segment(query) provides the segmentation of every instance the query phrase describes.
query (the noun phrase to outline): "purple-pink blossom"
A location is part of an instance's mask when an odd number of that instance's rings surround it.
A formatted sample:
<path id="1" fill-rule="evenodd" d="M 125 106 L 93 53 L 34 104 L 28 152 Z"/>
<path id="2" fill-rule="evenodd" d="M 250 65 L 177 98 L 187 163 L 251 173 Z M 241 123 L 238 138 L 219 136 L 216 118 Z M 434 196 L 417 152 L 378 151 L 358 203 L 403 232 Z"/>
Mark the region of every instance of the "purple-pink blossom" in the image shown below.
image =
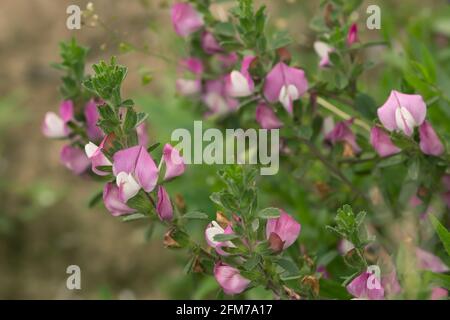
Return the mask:
<path id="1" fill-rule="evenodd" d="M 265 81 L 263 91 L 264 91 L 264 95 L 268 101 L 272 103 L 276 102 L 280 102 L 288 112 L 289 114 L 293 114 L 293 102 L 301 97 L 308 89 L 308 83 L 303 70 L 291 67 L 290 67 L 283 62 L 278 62 L 267 75 Z"/>
<path id="2" fill-rule="evenodd" d="M 383 129 L 375 126 L 371 130 L 370 138 L 370 142 L 373 147 L 380 157 L 385 157 L 401 152 L 401 149 L 394 145 L 389 136 Z"/>
<path id="3" fill-rule="evenodd" d="M 217 281 L 222 288 L 225 293 L 229 295 L 232 295 L 241 293 L 247 288 L 251 281 L 245 278 L 240 274 L 239 270 L 235 268 L 225 264 L 221 262 L 217 262 L 214 268 L 214 275 Z"/>
<path id="4" fill-rule="evenodd" d="M 68 136 L 70 131 L 69 127 L 67 125 L 69 121 L 73 120 L 74 116 L 74 108 L 72 100 L 66 100 L 61 102 L 59 111 L 59 115 L 53 112 L 47 112 L 44 119 L 42 126 L 42 132 L 46 137 L 53 138 L 64 138 Z"/>
<path id="5" fill-rule="evenodd" d="M 176 3 L 172 6 L 171 15 L 172 23 L 175 30 L 178 35 L 185 37 L 197 31 L 203 27 L 204 23 L 203 17 L 193 8 L 191 4 L 187 3 Z"/>
<path id="6" fill-rule="evenodd" d="M 301 229 L 301 225 L 292 217 L 284 211 L 280 209 L 280 215 L 278 218 L 274 218 L 268 219 L 266 226 L 266 239 L 270 239 L 272 233 L 276 235 L 282 242 L 282 248 L 283 250 L 287 248 L 293 244 L 299 236 Z"/>
<path id="7" fill-rule="evenodd" d="M 408 136 L 412 135 L 414 128 L 420 126 L 425 120 L 427 109 L 426 105 L 421 95 L 406 94 L 393 90 L 392 90 L 388 99 L 377 111 L 379 119 L 385 128 L 389 131 L 400 131 Z"/>

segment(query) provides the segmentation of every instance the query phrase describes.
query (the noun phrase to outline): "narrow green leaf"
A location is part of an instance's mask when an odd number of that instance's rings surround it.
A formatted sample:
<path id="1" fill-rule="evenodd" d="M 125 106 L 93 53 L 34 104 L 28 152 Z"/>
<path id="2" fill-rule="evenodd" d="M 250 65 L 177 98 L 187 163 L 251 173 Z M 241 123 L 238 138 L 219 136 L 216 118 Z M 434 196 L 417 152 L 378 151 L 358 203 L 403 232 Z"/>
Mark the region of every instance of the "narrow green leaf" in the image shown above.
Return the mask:
<path id="1" fill-rule="evenodd" d="M 434 228 L 444 246 L 445 250 L 450 257 L 450 233 L 439 221 L 436 217 L 430 214 L 429 217 Z"/>
<path id="2" fill-rule="evenodd" d="M 262 210 L 258 213 L 258 216 L 263 219 L 267 219 L 276 218 L 280 217 L 280 209 L 278 208 L 269 207 Z"/>
<path id="3" fill-rule="evenodd" d="M 185 219 L 208 219 L 208 215 L 205 213 L 198 211 L 191 211 L 193 212 L 189 212 L 182 216 Z"/>

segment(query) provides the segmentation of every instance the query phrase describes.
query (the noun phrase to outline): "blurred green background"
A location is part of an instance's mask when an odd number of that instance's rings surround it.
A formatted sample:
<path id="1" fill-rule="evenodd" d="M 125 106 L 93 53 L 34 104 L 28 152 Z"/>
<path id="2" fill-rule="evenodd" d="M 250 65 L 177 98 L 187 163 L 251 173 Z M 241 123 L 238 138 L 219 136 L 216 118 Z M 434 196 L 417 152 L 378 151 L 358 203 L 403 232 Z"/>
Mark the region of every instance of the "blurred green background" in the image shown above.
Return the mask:
<path id="1" fill-rule="evenodd" d="M 88 65 L 117 54 L 118 61 L 130 68 L 123 96 L 135 99 L 139 108 L 149 113 L 151 142 L 168 142 L 173 128 L 191 128 L 194 120 L 201 119 L 201 115 L 192 113 L 191 103 L 175 94 L 176 60 L 186 52 L 183 41 L 176 36 L 170 25 L 170 1 L 148 0 L 92 1 L 99 19 L 95 25 L 84 25 L 80 30 L 70 31 L 65 27 L 67 6 L 75 3 L 85 9 L 87 1 L 23 0 L 2 0 L 0 4 L 0 165 L 0 298 L 50 299 L 209 298 L 215 298 L 220 290 L 212 277 L 182 274 L 186 256 L 181 252 L 165 250 L 162 243 L 164 230 L 158 228 L 149 236 L 149 226 L 139 222 L 122 223 L 111 216 L 101 205 L 93 209 L 86 207 L 90 197 L 102 187 L 98 183 L 72 175 L 59 163 L 59 152 L 63 142 L 46 140 L 39 130 L 45 112 L 57 110 L 59 103 L 58 87 L 60 74 L 48 65 L 58 60 L 58 43 L 73 36 L 83 45 L 89 46 Z M 391 89 L 399 86 L 408 58 L 427 64 L 437 72 L 436 83 L 446 97 L 450 97 L 450 10 L 447 1 L 365 1 L 359 13 L 360 37 L 365 40 L 388 40 L 391 47 L 374 47 L 366 52 L 367 58 L 374 61 L 374 68 L 365 75 L 361 87 L 376 99 L 378 106 L 384 101 Z M 261 202 L 269 204 L 265 192 L 271 194 L 270 203 L 283 205 L 299 218 L 303 225 L 301 239 L 318 238 L 330 243 L 329 235 L 320 235 L 329 218 L 320 207 L 318 196 L 312 204 L 308 186 L 287 183 L 286 173 L 263 179 Z M 278 0 L 274 1 L 256 1 L 267 5 L 271 23 L 278 29 L 288 29 L 297 45 L 295 54 L 300 56 L 308 75 L 317 70 L 317 57 L 311 49 L 315 34 L 307 27 L 311 17 L 318 12 L 318 1 Z M 208 199 L 210 192 L 219 188 L 214 166 L 190 166 L 184 177 L 169 185 L 171 193 L 182 194 L 190 210 L 199 209 L 214 216 L 215 209 Z M 378 4 L 382 9 L 382 30 L 363 29 L 367 4 Z M 450 124 L 445 119 L 450 116 L 449 103 L 433 108 L 430 113 L 433 123 L 442 131 L 450 132 Z M 82 290 L 66 290 L 66 267 L 72 264 L 80 265 L 82 275 Z M 251 290 L 247 297 L 270 298 L 264 290 Z M 131 50 L 121 42 L 129 42 L 141 49 L 149 48 L 148 53 Z M 201 241 L 200 226 L 192 225 L 198 232 Z M 320 243 L 313 245 L 320 251 Z"/>

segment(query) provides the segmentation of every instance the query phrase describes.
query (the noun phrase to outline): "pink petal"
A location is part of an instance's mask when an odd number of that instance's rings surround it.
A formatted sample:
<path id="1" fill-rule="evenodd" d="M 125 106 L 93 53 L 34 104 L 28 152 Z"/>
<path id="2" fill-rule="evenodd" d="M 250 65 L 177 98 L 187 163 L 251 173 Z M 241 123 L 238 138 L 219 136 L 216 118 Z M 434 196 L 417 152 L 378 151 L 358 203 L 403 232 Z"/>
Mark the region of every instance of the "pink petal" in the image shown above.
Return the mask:
<path id="1" fill-rule="evenodd" d="M 351 46 L 358 41 L 358 31 L 357 24 L 355 23 L 353 23 L 350 28 L 347 37 L 347 45 L 350 46 Z"/>
<path id="2" fill-rule="evenodd" d="M 198 30 L 204 25 L 203 17 L 193 8 L 191 4 L 187 3 L 177 3 L 172 6 L 171 19 L 172 17 L 172 23 L 177 34 L 183 37 L 185 37 Z"/>
<path id="3" fill-rule="evenodd" d="M 423 270 L 427 270 L 438 273 L 441 273 L 449 271 L 449 268 L 444 264 L 440 258 L 436 256 L 431 253 L 426 251 L 419 248 L 416 248 L 416 257 L 418 265 L 419 268 Z"/>
<path id="4" fill-rule="evenodd" d="M 284 241 L 283 249 L 286 249 L 294 243 L 298 237 L 301 229 L 301 225 L 293 218 L 288 214 L 281 209 L 280 217 L 276 218 L 268 219 L 266 226 L 266 239 L 269 239 L 271 233 L 276 233 L 281 240 Z"/>
<path id="5" fill-rule="evenodd" d="M 295 86 L 299 97 L 303 95 L 308 89 L 308 84 L 303 70 L 294 68 L 288 66 L 283 62 L 278 62 L 275 66 L 268 74 L 266 77 L 263 90 L 265 96 L 268 101 L 273 103 L 279 101 L 281 89 L 285 86 L 288 87 L 291 85 Z M 290 107 L 284 106 L 289 111 Z M 291 100 L 289 104 L 293 103 Z"/>
<path id="6" fill-rule="evenodd" d="M 168 221 L 172 220 L 173 216 L 173 208 L 168 194 L 164 187 L 160 186 L 158 186 L 158 198 L 157 207 L 156 209 L 160 220 L 164 221 Z"/>
<path id="7" fill-rule="evenodd" d="M 97 126 L 97 123 L 99 119 L 99 114 L 97 104 L 92 98 L 91 100 L 89 100 L 85 107 L 84 112 L 85 117 L 86 121 L 87 132 L 89 140 L 92 141 L 96 142 L 101 140 L 104 136 L 104 134 L 101 129 Z"/>
<path id="8" fill-rule="evenodd" d="M 373 127 L 371 131 L 370 140 L 371 145 L 372 145 L 380 157 L 385 157 L 401 152 L 401 149 L 394 145 L 391 140 L 388 134 L 382 129 L 378 127 Z"/>
<path id="9" fill-rule="evenodd" d="M 90 164 L 90 161 L 85 154 L 82 149 L 70 146 L 71 145 L 65 145 L 61 150 L 60 157 L 61 161 L 69 170 L 73 171 L 77 175 L 81 174 L 86 171 Z"/>
<path id="10" fill-rule="evenodd" d="M 149 143 L 149 139 L 147 131 L 147 126 L 146 122 L 142 122 L 141 124 L 136 127 L 137 134 L 138 138 L 138 144 L 143 147 L 145 148 L 147 147 Z"/>
<path id="11" fill-rule="evenodd" d="M 125 214 L 129 214 L 137 211 L 129 207 L 124 203 L 120 200 L 119 193 L 119 188 L 113 183 L 107 183 L 104 188 L 103 193 L 103 199 L 105 206 L 108 210 L 114 216 L 119 216 Z"/>
<path id="12" fill-rule="evenodd" d="M 369 278 L 373 275 L 365 271 L 358 276 L 349 283 L 346 288 L 349 293 L 353 296 L 357 298 L 363 298 L 373 300 L 380 300 L 384 299 L 384 289 L 381 284 L 376 278 L 370 279 L 373 283 L 372 279 L 374 280 L 374 285 L 378 284 L 380 288 L 379 289 L 375 288 L 369 289 Z"/>
<path id="13" fill-rule="evenodd" d="M 274 111 L 268 106 L 265 103 L 261 103 L 257 106 L 256 111 L 256 121 L 260 124 L 261 128 L 266 129 L 276 129 L 280 128 L 284 125 L 283 124 L 276 116 Z"/>
<path id="14" fill-rule="evenodd" d="M 211 55 L 212 54 L 218 53 L 223 51 L 223 50 L 215 38 L 213 34 L 207 31 L 206 31 L 202 33 L 201 41 L 201 45 L 204 52 Z"/>
<path id="15" fill-rule="evenodd" d="M 241 276 L 239 270 L 220 262 L 215 265 L 214 270 L 214 275 L 217 281 L 222 288 L 226 294 L 231 295 L 238 294 L 242 292 L 247 288 L 251 281 Z"/>
<path id="16" fill-rule="evenodd" d="M 151 192 L 155 187 L 157 183 L 158 177 L 158 169 L 155 163 L 147 151 L 144 147 L 140 146 L 139 154 L 137 158 L 135 169 L 135 174 L 136 180 L 146 192 Z"/>
<path id="17" fill-rule="evenodd" d="M 426 115 L 426 107 L 425 103 L 420 95 L 416 95 L 404 94 L 394 90 L 392 90 L 390 95 L 387 101 L 378 109 L 377 113 L 380 120 L 384 127 L 390 131 L 399 130 L 396 120 L 396 111 L 398 107 L 403 107 L 407 109 L 412 116 L 414 120 L 417 125 L 421 125 L 425 119 Z M 411 135 L 412 131 L 408 131 L 404 134 Z"/>
<path id="18" fill-rule="evenodd" d="M 361 149 L 356 141 L 356 137 L 352 131 L 349 126 L 352 124 L 353 120 L 342 121 L 337 123 L 332 131 L 331 131 L 326 135 L 325 140 L 330 142 L 331 144 L 335 144 L 338 142 L 344 142 L 349 143 L 355 153 L 360 153 Z"/>
<path id="19" fill-rule="evenodd" d="M 116 152 L 113 157 L 113 173 L 116 177 L 120 172 L 132 173 L 134 172 L 139 154 L 140 154 L 141 146 L 136 146 L 129 148 Z"/>
<path id="20" fill-rule="evenodd" d="M 166 169 L 165 173 L 164 180 L 168 180 L 183 174 L 185 170 L 185 163 L 178 150 L 169 144 L 165 144 L 163 151 L 163 159 L 166 165 Z"/>
<path id="21" fill-rule="evenodd" d="M 441 141 L 435 131 L 431 125 L 428 121 L 424 121 L 419 128 L 420 142 L 420 148 L 423 153 L 429 155 L 436 156 L 440 156 L 444 151 L 444 147 Z"/>
<path id="22" fill-rule="evenodd" d="M 72 101 L 70 100 L 64 100 L 60 105 L 60 115 L 64 122 L 66 123 L 72 120 L 74 116 L 74 106 Z"/>
<path id="23" fill-rule="evenodd" d="M 436 287 L 432 289 L 431 295 L 430 299 L 433 300 L 439 300 L 448 298 L 448 290 L 438 287 Z"/>

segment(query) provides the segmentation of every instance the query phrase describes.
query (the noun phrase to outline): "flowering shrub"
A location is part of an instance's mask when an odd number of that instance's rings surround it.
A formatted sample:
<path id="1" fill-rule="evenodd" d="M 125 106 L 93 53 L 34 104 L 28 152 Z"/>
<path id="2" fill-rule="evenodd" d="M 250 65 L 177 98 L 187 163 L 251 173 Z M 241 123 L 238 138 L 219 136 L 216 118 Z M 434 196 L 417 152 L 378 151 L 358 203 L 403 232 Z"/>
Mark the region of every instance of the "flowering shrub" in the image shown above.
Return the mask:
<path id="1" fill-rule="evenodd" d="M 102 198 L 107 211 L 125 221 L 136 219 L 160 220 L 167 228 L 163 243 L 169 248 L 185 248 L 191 257 L 184 271 L 213 275 L 226 295 L 238 295 L 258 286 L 270 291 L 274 298 L 291 299 L 331 298 L 336 299 L 441 298 L 447 296 L 450 280 L 446 263 L 450 250 L 449 233 L 444 225 L 450 203 L 449 155 L 443 135 L 434 128 L 427 109 L 449 99 L 435 84 L 437 69 L 413 60 L 401 86 L 393 88 L 385 102 L 377 106 L 374 97 L 363 91 L 361 75 L 372 66 L 364 58 L 364 51 L 373 46 L 389 45 L 381 41 L 363 43 L 358 32 L 361 22 L 353 20 L 352 14 L 361 2 L 322 1 L 322 12 L 314 18 L 312 26 L 316 33 L 311 49 L 317 53 L 315 66 L 306 65 L 290 50 L 291 40 L 287 33 L 276 32 L 268 25 L 265 6 L 254 8 L 252 0 L 239 0 L 226 19 L 221 21 L 211 13 L 209 0 L 174 3 L 170 11 L 174 31 L 187 43 L 189 55 L 180 58 L 175 86 L 178 93 L 196 104 L 196 112 L 221 127 L 280 129 L 282 166 L 278 177 L 258 177 L 255 166 L 229 165 L 218 172 L 224 188 L 209 197 L 218 208 L 214 221 L 207 221 L 211 214 L 187 210 L 181 200 L 174 201 L 164 186 L 174 178 L 181 179 L 186 167 L 181 154 L 167 142 L 158 166 L 153 153 L 160 143 L 150 145 L 146 132 L 146 114 L 136 111 L 133 100 L 122 98 L 121 86 L 128 70 L 113 59 L 108 63 L 103 61 L 92 66 L 92 76 L 84 73 L 87 50 L 73 40 L 61 45 L 62 63 L 55 65 L 65 72 L 61 89 L 63 98 L 59 113 L 48 112 L 41 131 L 48 137 L 68 139 L 61 152 L 61 162 L 76 174 L 85 174 L 104 183 Z M 190 220 L 204 220 L 204 240 L 201 244 L 186 226 Z M 268 191 L 271 196 L 267 206 L 260 203 L 258 195 Z M 296 192 L 288 186 L 306 183 L 308 192 Z M 311 208 L 298 208 L 297 197 L 305 198 Z M 443 245 L 433 241 L 432 225 Z M 351 207 L 362 210 L 356 215 Z"/>

